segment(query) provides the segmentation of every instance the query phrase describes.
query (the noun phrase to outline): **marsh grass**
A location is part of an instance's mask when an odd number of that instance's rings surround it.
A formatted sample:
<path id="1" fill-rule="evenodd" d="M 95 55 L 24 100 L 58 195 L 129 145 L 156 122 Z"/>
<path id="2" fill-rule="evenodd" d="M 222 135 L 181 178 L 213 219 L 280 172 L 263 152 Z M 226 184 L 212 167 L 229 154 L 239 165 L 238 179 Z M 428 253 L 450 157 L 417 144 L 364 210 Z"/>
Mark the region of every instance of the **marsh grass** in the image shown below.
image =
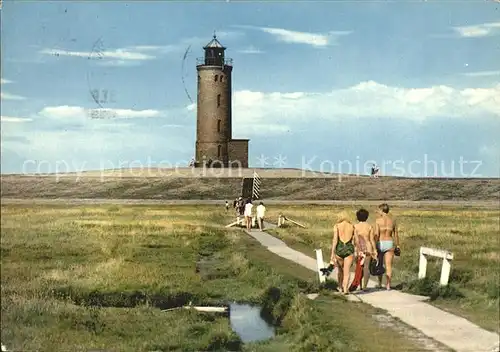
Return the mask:
<path id="1" fill-rule="evenodd" d="M 453 313 L 466 317 L 482 327 L 495 331 L 499 331 L 500 261 L 500 246 L 499 225 L 500 211 L 494 210 L 463 208 L 456 209 L 422 208 L 417 209 L 403 208 L 394 208 L 389 212 L 398 219 L 402 253 L 400 257 L 395 257 L 394 284 L 410 292 L 430 296 L 434 304 Z M 325 256 L 329 256 L 331 250 L 332 230 L 336 213 L 344 209 L 354 214 L 358 208 L 351 207 L 319 206 L 276 206 L 268 209 L 268 219 L 275 220 L 280 213 L 307 226 L 305 230 L 290 224 L 287 228 L 272 230 L 273 234 L 282 239 L 291 246 L 312 256 L 314 248 L 322 248 Z M 424 246 L 449 250 L 454 253 L 449 287 L 441 288 L 437 285 L 441 268 L 441 260 L 428 258 L 427 279 L 417 281 L 419 253 L 420 246 Z M 376 208 L 366 207 L 370 212 L 369 223 L 374 223 Z"/>
<path id="2" fill-rule="evenodd" d="M 322 289 L 323 300 L 316 302 L 305 299 L 303 294 L 319 290 L 314 273 L 300 266 L 277 257 L 239 230 L 228 230 L 221 226 L 232 219 L 219 207 L 199 206 L 108 206 L 2 206 L 1 211 L 1 303 L 2 343 L 15 350 L 68 351 L 85 351 L 96 349 L 123 351 L 206 351 L 210 350 L 287 351 L 317 350 L 326 351 L 383 351 L 403 346 L 409 351 L 418 351 L 419 347 L 406 340 L 403 336 L 379 329 L 375 323 L 366 318 L 373 312 L 368 306 L 354 306 Z M 272 340 L 245 345 L 231 329 L 227 317 L 184 310 L 164 312 L 160 310 L 189 304 L 222 305 L 233 301 L 260 304 L 263 308 L 263 315 L 278 326 L 278 335 Z M 372 335 L 378 337 L 377 346 L 373 346 Z M 367 334 L 356 334 L 359 329 Z"/>

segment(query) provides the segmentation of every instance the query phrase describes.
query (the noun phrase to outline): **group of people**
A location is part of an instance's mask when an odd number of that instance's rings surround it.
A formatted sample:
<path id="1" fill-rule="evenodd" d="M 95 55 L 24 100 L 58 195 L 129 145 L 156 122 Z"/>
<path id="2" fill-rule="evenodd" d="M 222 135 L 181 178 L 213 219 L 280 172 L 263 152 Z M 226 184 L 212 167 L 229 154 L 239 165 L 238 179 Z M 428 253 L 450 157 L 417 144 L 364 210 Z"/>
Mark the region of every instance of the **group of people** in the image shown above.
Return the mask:
<path id="1" fill-rule="evenodd" d="M 366 289 L 370 275 L 369 263 L 373 260 L 383 261 L 385 269 L 386 285 L 386 289 L 390 290 L 391 279 L 392 275 L 392 264 L 395 253 L 399 256 L 400 250 L 399 237 L 396 222 L 389 214 L 389 205 L 385 203 L 378 206 L 378 217 L 375 222 L 374 226 L 367 223 L 369 212 L 365 209 L 359 209 L 356 213 L 357 222 L 355 225 L 350 219 L 350 214 L 346 212 L 341 212 L 338 216 L 334 229 L 330 262 L 331 265 L 337 266 L 338 270 L 338 282 L 344 294 L 348 294 L 349 290 L 350 270 L 353 263 L 357 260 L 363 267 L 362 273 L 363 279 L 360 283 L 361 290 Z M 379 287 L 382 287 L 383 274 L 378 277 Z"/>
<path id="2" fill-rule="evenodd" d="M 246 226 L 247 230 L 251 230 L 254 216 L 253 213 L 253 209 L 254 205 L 251 199 L 244 199 L 240 197 L 233 201 L 233 207 L 235 210 L 238 218 L 243 217 L 246 222 Z M 264 228 L 264 221 L 266 209 L 263 202 L 260 202 L 256 209 L 256 219 L 259 228 L 262 232 Z M 229 206 L 228 202 L 226 200 L 226 210 L 228 210 Z"/>
<path id="3" fill-rule="evenodd" d="M 389 215 L 389 205 L 384 203 L 379 205 L 377 212 L 378 217 L 373 226 L 367 223 L 369 212 L 365 209 L 359 209 L 356 213 L 357 223 L 353 224 L 350 214 L 344 211 L 339 214 L 333 229 L 332 252 L 331 250 L 330 266 L 338 268 L 338 282 L 343 293 L 348 294 L 356 284 L 350 282 L 350 270 L 354 263 L 362 267 L 361 275 L 363 279 L 358 283 L 361 290 L 366 289 L 371 274 L 370 263 L 377 262 L 377 266 L 383 267 L 384 275 L 378 275 L 378 286 L 382 287 L 383 276 L 386 276 L 386 289 L 390 291 L 392 274 L 392 264 L 394 256 L 400 254 L 400 243 L 396 220 Z M 247 230 L 251 230 L 254 217 L 253 205 L 252 200 L 239 197 L 232 202 L 238 218 L 244 217 Z M 262 200 L 256 208 L 255 215 L 259 229 L 263 232 L 266 209 Z M 229 211 L 229 204 L 226 200 L 225 208 Z"/>

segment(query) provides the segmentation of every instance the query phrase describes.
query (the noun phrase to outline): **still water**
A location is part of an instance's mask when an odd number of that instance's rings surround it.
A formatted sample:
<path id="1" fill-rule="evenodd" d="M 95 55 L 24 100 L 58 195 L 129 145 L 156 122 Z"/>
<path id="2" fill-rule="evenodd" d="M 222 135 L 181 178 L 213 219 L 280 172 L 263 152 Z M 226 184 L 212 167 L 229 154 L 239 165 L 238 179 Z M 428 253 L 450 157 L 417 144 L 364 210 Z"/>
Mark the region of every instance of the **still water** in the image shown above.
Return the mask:
<path id="1" fill-rule="evenodd" d="M 230 316 L 229 316 L 231 328 L 237 333 L 243 342 L 251 342 L 265 340 L 272 338 L 275 334 L 275 330 L 274 327 L 261 318 L 260 313 L 261 308 L 257 306 L 253 306 L 245 304 L 240 304 L 234 303 L 230 305 Z"/>

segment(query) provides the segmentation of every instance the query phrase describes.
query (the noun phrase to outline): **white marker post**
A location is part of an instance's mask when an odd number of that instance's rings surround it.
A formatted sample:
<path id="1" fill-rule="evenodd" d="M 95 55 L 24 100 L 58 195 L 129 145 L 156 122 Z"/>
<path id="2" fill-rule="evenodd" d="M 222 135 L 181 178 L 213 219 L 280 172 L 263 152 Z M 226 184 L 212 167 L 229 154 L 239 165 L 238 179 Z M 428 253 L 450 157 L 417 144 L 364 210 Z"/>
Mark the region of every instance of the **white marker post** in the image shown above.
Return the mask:
<path id="1" fill-rule="evenodd" d="M 285 223 L 285 219 L 284 216 L 280 215 L 279 214 L 278 221 L 278 227 L 280 227 Z"/>
<path id="2" fill-rule="evenodd" d="M 322 274 L 321 269 L 325 267 L 325 264 L 323 260 L 322 250 L 320 249 L 316 249 L 315 252 L 316 252 L 317 266 L 319 278 L 320 283 L 324 283 L 326 281 L 326 277 Z"/>
<path id="3" fill-rule="evenodd" d="M 443 250 L 436 249 L 425 247 L 420 247 L 419 269 L 418 278 L 422 279 L 426 277 L 427 265 L 427 256 L 431 256 L 436 257 L 444 259 L 443 260 L 440 279 L 440 285 L 444 286 L 448 285 L 451 268 L 450 260 L 453 260 L 453 253 Z"/>

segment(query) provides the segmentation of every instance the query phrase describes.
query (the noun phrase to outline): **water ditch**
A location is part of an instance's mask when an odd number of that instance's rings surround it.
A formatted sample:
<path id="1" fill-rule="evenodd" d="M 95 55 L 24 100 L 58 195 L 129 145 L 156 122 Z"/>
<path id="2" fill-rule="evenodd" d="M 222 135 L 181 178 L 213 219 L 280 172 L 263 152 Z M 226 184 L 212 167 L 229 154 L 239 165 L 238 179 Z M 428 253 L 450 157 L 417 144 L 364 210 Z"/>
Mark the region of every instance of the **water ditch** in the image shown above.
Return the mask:
<path id="1" fill-rule="evenodd" d="M 239 336 L 243 343 L 253 342 L 267 340 L 273 338 L 275 335 L 275 327 L 264 319 L 263 319 L 260 306 L 254 306 L 246 304 L 233 303 L 229 305 L 229 319 L 232 330 Z"/>
<path id="2" fill-rule="evenodd" d="M 188 292 L 182 292 L 172 295 L 149 295 L 142 292 L 83 292 L 71 287 L 64 287 L 52 291 L 52 296 L 59 299 L 68 300 L 77 305 L 95 308 L 132 308 L 147 305 L 163 310 L 167 315 L 170 310 L 183 309 L 188 306 L 208 307 L 207 306 L 229 307 L 225 312 L 200 312 L 200 314 L 206 314 L 211 315 L 218 314 L 228 317 L 231 328 L 240 338 L 243 343 L 256 342 L 270 339 L 275 336 L 275 326 L 267 319 L 265 314 L 262 314 L 262 306 L 253 304 L 238 302 L 223 303 L 219 301 L 215 304 L 207 303 L 195 295 Z"/>

